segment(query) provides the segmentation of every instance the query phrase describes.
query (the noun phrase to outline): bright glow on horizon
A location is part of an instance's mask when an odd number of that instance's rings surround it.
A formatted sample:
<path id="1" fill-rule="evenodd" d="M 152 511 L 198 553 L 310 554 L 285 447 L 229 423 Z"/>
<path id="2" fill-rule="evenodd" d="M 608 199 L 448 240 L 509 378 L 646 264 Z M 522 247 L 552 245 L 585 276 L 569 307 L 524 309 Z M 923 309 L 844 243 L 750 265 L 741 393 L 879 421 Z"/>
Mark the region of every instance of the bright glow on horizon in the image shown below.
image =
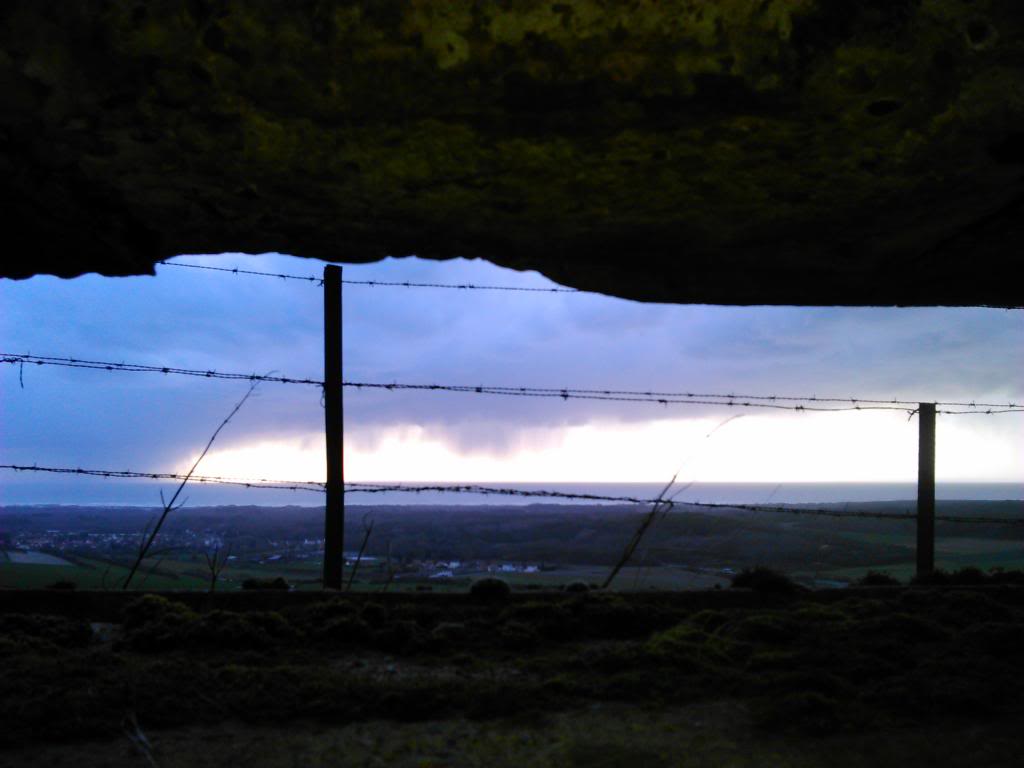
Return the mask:
<path id="1" fill-rule="evenodd" d="M 917 421 L 902 414 L 864 411 L 778 418 L 744 412 L 726 423 L 717 418 L 665 419 L 630 424 L 596 423 L 562 428 L 532 428 L 520 430 L 515 449 L 503 454 L 478 450 L 461 452 L 448 441 L 419 426 L 385 429 L 372 440 L 361 440 L 358 432 L 349 437 L 345 452 L 346 479 L 351 482 L 663 482 L 678 472 L 678 482 L 912 482 L 917 472 Z M 988 435 L 967 428 L 962 420 L 973 417 L 939 417 L 937 448 L 937 478 L 949 482 L 1015 482 L 1024 452 L 1024 436 L 1018 431 L 1009 441 L 1000 433 Z M 303 437 L 273 438 L 210 451 L 197 473 L 232 477 L 324 481 L 323 436 L 314 433 Z M 180 462 L 177 471 L 188 471 L 194 456 Z"/>

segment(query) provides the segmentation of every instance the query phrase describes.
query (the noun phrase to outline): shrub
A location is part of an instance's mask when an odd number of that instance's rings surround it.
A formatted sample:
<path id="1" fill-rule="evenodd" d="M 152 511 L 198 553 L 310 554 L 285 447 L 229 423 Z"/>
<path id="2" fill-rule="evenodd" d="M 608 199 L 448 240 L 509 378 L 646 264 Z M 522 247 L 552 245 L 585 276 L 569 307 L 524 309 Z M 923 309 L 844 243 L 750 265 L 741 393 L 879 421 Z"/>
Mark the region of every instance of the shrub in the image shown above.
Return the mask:
<path id="1" fill-rule="evenodd" d="M 565 748 L 564 765 L 574 768 L 632 768 L 637 765 L 659 768 L 669 765 L 668 759 L 647 747 L 604 740 L 596 741 L 585 734 L 581 734 Z"/>
<path id="2" fill-rule="evenodd" d="M 89 644 L 93 634 L 88 623 L 82 620 L 50 615 L 24 614 L 0 614 L 0 637 L 5 636 L 28 647 L 38 647 L 39 640 L 63 648 L 83 647 Z"/>
<path id="3" fill-rule="evenodd" d="M 261 650 L 272 646 L 276 639 L 270 632 L 280 635 L 288 633 L 282 626 L 288 626 L 278 614 L 243 614 L 219 610 L 215 610 L 202 616 L 196 624 L 190 627 L 184 640 L 190 646 L 220 649 L 243 650 Z M 277 621 L 268 617 L 276 616 Z"/>
<path id="4" fill-rule="evenodd" d="M 799 627 L 788 616 L 780 614 L 757 614 L 743 617 L 724 626 L 721 632 L 737 640 L 758 644 L 782 644 L 787 643 L 795 639 L 799 632 Z"/>
<path id="5" fill-rule="evenodd" d="M 944 641 L 950 637 L 950 632 L 935 621 L 914 615 L 903 613 L 891 613 L 868 618 L 856 623 L 849 628 L 849 632 L 861 647 L 876 654 L 887 655 L 896 660 L 914 653 L 914 647 L 920 644 Z"/>
<path id="6" fill-rule="evenodd" d="M 64 590 L 74 590 L 78 587 L 75 582 L 68 580 L 59 580 L 46 586 L 45 589 Z"/>
<path id="7" fill-rule="evenodd" d="M 1006 570 L 1000 567 L 996 567 L 991 570 L 989 577 L 990 582 L 994 584 L 1024 584 L 1024 571 L 1020 570 Z"/>
<path id="8" fill-rule="evenodd" d="M 529 650 L 535 648 L 539 642 L 538 632 L 529 624 L 517 621 L 507 621 L 498 629 L 498 639 L 501 646 L 510 650 Z"/>
<path id="9" fill-rule="evenodd" d="M 911 585 L 923 585 L 938 586 L 950 584 L 950 574 L 942 569 L 935 569 L 929 573 L 917 574 L 911 579 Z"/>
<path id="10" fill-rule="evenodd" d="M 902 583 L 887 573 L 875 571 L 869 571 L 866 575 L 857 580 L 856 585 L 861 586 L 897 586 Z"/>
<path id="11" fill-rule="evenodd" d="M 424 631 L 416 622 L 404 620 L 390 622 L 372 635 L 373 642 L 375 646 L 386 652 L 399 654 L 413 652 L 420 649 L 427 644 Z"/>
<path id="12" fill-rule="evenodd" d="M 127 604 L 122 611 L 122 622 L 126 630 L 134 629 L 148 623 L 158 621 L 169 615 L 176 615 L 195 619 L 195 614 L 182 603 L 151 594 L 147 594 Z"/>
<path id="13" fill-rule="evenodd" d="M 369 625 L 374 627 L 379 626 L 386 622 L 389 617 L 388 611 L 384 606 L 379 603 L 373 602 L 368 602 L 362 608 L 360 612 L 360 618 Z"/>
<path id="14" fill-rule="evenodd" d="M 792 663 L 788 669 L 780 659 L 762 658 L 754 657 L 748 667 L 759 668 L 763 673 L 755 680 L 755 686 L 763 692 L 781 695 L 788 693 L 812 693 L 840 700 L 849 699 L 854 687 L 848 682 L 826 669 L 808 666 L 805 660 L 798 656 L 790 659 Z"/>
<path id="15" fill-rule="evenodd" d="M 564 591 L 572 593 L 585 593 L 590 591 L 590 587 L 586 582 L 580 581 L 571 581 L 563 587 Z"/>
<path id="16" fill-rule="evenodd" d="M 431 636 L 436 645 L 440 646 L 458 643 L 466 638 L 467 634 L 467 628 L 465 624 L 461 622 L 440 622 L 432 629 Z"/>
<path id="17" fill-rule="evenodd" d="M 468 593 L 475 599 L 486 602 L 501 602 L 508 599 L 511 593 L 511 589 L 508 583 L 502 579 L 494 577 L 483 577 L 473 582 Z"/>
<path id="18" fill-rule="evenodd" d="M 981 653 L 995 658 L 1012 660 L 1018 664 L 1022 663 L 1021 649 L 1024 645 L 1024 626 L 1017 624 L 993 623 L 983 623 L 966 629 L 958 639 L 962 648 L 973 654 Z"/>
<path id="19" fill-rule="evenodd" d="M 954 589 L 942 595 L 943 601 L 937 607 L 936 616 L 940 621 L 957 626 L 969 626 L 973 624 L 990 621 L 1005 621 L 1010 619 L 1014 613 L 1009 607 L 983 592 L 966 589 Z"/>
<path id="20" fill-rule="evenodd" d="M 965 567 L 953 572 L 950 576 L 950 583 L 960 585 L 970 586 L 979 585 L 987 583 L 988 579 L 987 575 L 981 570 L 975 567 Z"/>
<path id="21" fill-rule="evenodd" d="M 316 638 L 333 643 L 345 645 L 354 645 L 364 643 L 371 637 L 371 630 L 369 626 L 363 619 L 353 616 L 338 616 L 317 627 L 312 628 L 310 632 Z"/>
<path id="22" fill-rule="evenodd" d="M 701 648 L 708 639 L 708 633 L 687 623 L 682 623 L 670 629 L 652 636 L 645 645 L 645 650 L 655 656 L 669 656 L 682 651 L 687 652 Z"/>
<path id="23" fill-rule="evenodd" d="M 732 578 L 731 588 L 747 588 L 759 593 L 788 594 L 806 590 L 781 573 L 765 567 L 758 566 L 752 569 L 746 568 Z"/>
<path id="24" fill-rule="evenodd" d="M 745 658 L 749 652 L 749 647 L 736 644 L 730 639 L 710 635 L 685 622 L 665 631 L 655 634 L 644 644 L 644 650 L 650 655 L 662 661 L 670 663 L 687 671 L 699 671 L 705 669 L 708 664 L 717 665 L 730 665 L 734 659 Z"/>
<path id="25" fill-rule="evenodd" d="M 839 607 L 835 605 L 825 605 L 814 603 L 808 603 L 799 606 L 794 612 L 794 617 L 806 624 L 819 625 L 840 624 L 849 620 L 849 616 Z"/>
<path id="26" fill-rule="evenodd" d="M 546 639 L 557 641 L 565 641 L 576 637 L 582 633 L 583 627 L 576 613 L 564 602 L 532 601 L 510 606 L 501 617 L 503 621 L 515 621 L 528 624 Z"/>
<path id="27" fill-rule="evenodd" d="M 182 604 L 154 595 L 145 595 L 126 606 L 122 614 L 125 633 L 125 642 L 132 648 L 142 651 L 156 651 L 175 648 L 189 644 L 191 636 L 199 616 Z"/>
<path id="28" fill-rule="evenodd" d="M 286 591 L 291 589 L 291 585 L 281 576 L 272 579 L 268 578 L 253 578 L 245 579 L 242 584 L 242 589 L 247 590 L 282 590 Z"/>
<path id="29" fill-rule="evenodd" d="M 332 599 L 300 607 L 285 608 L 285 613 L 295 626 L 310 632 L 336 619 L 356 616 L 356 608 L 351 602 L 337 599 Z"/>
<path id="30" fill-rule="evenodd" d="M 636 670 L 641 666 L 644 659 L 644 648 L 635 643 L 603 643 L 583 645 L 566 662 L 571 668 L 589 670 L 604 673 L 609 673 Z"/>
<path id="31" fill-rule="evenodd" d="M 839 704 L 836 700 L 815 691 L 803 690 L 767 700 L 755 709 L 755 719 L 762 728 L 778 731 L 794 729 L 815 735 L 825 735 L 839 730 L 842 723 Z"/>
<path id="32" fill-rule="evenodd" d="M 711 609 L 703 609 L 689 618 L 690 623 L 709 633 L 713 632 L 723 625 L 728 622 L 728 616 L 724 612 Z"/>
<path id="33" fill-rule="evenodd" d="M 617 595 L 613 596 L 602 595 L 582 602 L 581 620 L 584 632 L 591 637 L 622 639 L 649 636 L 652 632 L 665 629 L 676 623 L 679 617 L 677 613 L 672 613 L 662 607 L 649 604 L 628 601 Z"/>

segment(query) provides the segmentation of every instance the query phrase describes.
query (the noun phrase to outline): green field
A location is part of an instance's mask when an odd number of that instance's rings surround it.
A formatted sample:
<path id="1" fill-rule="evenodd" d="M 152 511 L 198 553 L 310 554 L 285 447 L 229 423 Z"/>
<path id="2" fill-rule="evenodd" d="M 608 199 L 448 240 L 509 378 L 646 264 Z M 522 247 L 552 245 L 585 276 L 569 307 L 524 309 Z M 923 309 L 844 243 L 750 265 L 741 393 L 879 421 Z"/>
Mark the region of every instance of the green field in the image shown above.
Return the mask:
<path id="1" fill-rule="evenodd" d="M 71 582 L 78 588 L 87 589 L 120 588 L 128 574 L 128 567 L 91 559 L 75 558 L 75 563 L 69 566 L 41 565 L 5 562 L 0 562 L 0 588 L 44 588 L 59 582 Z M 158 572 L 152 572 L 144 567 L 135 578 L 133 587 L 137 589 L 205 589 L 205 583 L 195 577 L 174 573 L 166 568 L 167 563 L 160 563 Z"/>
<path id="2" fill-rule="evenodd" d="M 967 567 L 975 567 L 985 571 L 997 568 L 1009 570 L 1024 569 L 1024 542 L 1010 539 L 964 537 L 936 539 L 935 566 L 940 569 L 952 571 Z M 816 570 L 802 569 L 793 575 L 800 577 L 852 581 L 860 578 L 870 571 L 884 572 L 902 581 L 908 581 L 915 575 L 916 565 L 912 554 L 917 544 L 913 534 L 869 532 L 844 532 L 842 536 L 844 541 L 907 548 L 909 555 L 906 560 L 895 562 L 866 563 L 862 565 L 843 567 L 831 567 L 825 562 Z"/>

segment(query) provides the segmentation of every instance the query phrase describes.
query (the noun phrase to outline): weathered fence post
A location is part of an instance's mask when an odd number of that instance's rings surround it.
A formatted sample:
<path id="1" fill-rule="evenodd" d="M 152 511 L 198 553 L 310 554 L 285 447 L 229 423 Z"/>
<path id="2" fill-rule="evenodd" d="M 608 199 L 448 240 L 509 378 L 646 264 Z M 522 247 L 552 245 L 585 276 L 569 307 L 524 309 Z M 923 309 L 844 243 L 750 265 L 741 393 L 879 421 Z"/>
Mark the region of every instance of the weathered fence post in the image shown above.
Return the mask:
<path id="1" fill-rule="evenodd" d="M 917 513 L 917 546 L 916 571 L 918 576 L 926 575 L 934 571 L 935 535 L 935 463 L 936 405 L 932 403 L 920 403 L 918 408 L 919 424 L 919 451 Z"/>
<path id="2" fill-rule="evenodd" d="M 342 319 L 342 270 L 340 266 L 328 265 L 324 267 L 324 398 L 326 445 L 326 478 L 325 543 L 323 569 L 323 588 L 341 590 L 344 559 L 344 516 L 345 512 L 343 450 Z"/>

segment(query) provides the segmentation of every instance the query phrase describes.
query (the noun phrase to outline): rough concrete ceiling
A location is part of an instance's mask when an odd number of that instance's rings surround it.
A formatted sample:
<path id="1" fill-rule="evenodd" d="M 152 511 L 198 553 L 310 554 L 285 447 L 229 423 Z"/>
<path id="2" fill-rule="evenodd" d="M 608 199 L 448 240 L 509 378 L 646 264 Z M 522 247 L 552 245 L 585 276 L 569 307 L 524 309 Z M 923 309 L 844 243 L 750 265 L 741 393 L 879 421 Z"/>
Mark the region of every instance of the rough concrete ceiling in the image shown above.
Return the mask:
<path id="1" fill-rule="evenodd" d="M 0 190 L 9 243 L 21 243 L 2 263 L 5 276 L 150 273 L 155 260 L 181 253 L 277 251 L 356 263 L 393 255 L 482 257 L 514 268 L 535 268 L 564 284 L 642 300 L 733 304 L 1022 305 L 1022 290 L 1009 277 L 1024 244 L 1024 10 L 1019 0 L 697 0 L 460 2 L 456 0 L 267 1 L 199 0 L 168 2 L 6 0 L 0 7 Z"/>

